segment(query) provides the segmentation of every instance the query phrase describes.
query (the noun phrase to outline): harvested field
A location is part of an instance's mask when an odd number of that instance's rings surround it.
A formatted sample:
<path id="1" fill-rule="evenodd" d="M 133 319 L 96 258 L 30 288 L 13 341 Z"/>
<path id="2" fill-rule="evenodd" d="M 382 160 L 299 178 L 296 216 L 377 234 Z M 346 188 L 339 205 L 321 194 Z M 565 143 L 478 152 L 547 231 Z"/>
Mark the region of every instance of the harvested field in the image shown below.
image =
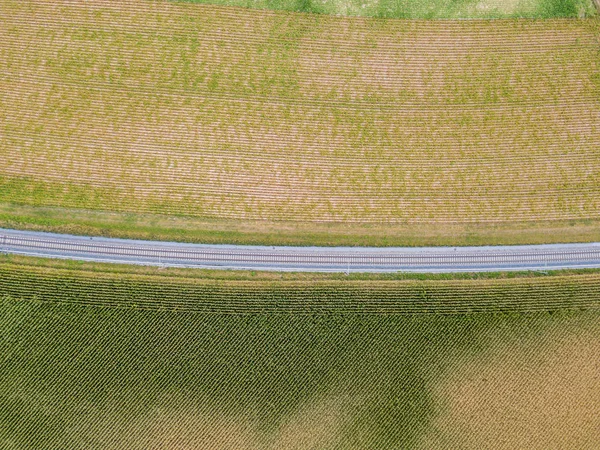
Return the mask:
<path id="1" fill-rule="evenodd" d="M 89 3 L 81 1 L 0 1 L 0 111 L 0 203 L 195 217 L 212 220 L 260 222 L 274 230 L 283 221 L 307 224 L 336 223 L 345 228 L 367 224 L 392 226 L 446 225 L 519 223 L 598 220 L 600 216 L 600 124 L 598 20 L 426 22 L 347 18 L 241 10 L 197 5 L 139 1 Z"/>

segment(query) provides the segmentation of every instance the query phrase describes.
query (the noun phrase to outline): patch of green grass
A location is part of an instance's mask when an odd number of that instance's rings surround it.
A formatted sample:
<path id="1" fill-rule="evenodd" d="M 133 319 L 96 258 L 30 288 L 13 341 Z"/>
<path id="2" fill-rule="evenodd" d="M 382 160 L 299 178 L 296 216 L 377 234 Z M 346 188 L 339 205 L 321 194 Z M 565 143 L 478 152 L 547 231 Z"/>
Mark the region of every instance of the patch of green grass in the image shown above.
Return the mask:
<path id="1" fill-rule="evenodd" d="M 591 219 L 544 222 L 511 222 L 495 224 L 480 223 L 464 224 L 449 224 L 443 227 L 429 224 L 360 224 L 328 223 L 322 224 L 308 223 L 205 219 L 186 216 L 173 216 L 154 214 L 123 213 L 42 206 L 15 205 L 0 202 L 0 227 L 85 235 L 135 239 L 220 244 L 320 246 L 452 246 L 542 244 L 553 242 L 589 242 L 600 241 L 600 221 Z"/>
<path id="2" fill-rule="evenodd" d="M 192 3 L 209 4 L 227 6 L 236 6 L 259 9 L 281 10 L 299 12 L 404 19 L 448 19 L 513 18 L 525 17 L 532 18 L 580 17 L 596 15 L 596 10 L 591 0 L 428 0 L 424 1 L 414 0 L 335 0 L 331 1 L 319 0 L 179 0 Z"/>

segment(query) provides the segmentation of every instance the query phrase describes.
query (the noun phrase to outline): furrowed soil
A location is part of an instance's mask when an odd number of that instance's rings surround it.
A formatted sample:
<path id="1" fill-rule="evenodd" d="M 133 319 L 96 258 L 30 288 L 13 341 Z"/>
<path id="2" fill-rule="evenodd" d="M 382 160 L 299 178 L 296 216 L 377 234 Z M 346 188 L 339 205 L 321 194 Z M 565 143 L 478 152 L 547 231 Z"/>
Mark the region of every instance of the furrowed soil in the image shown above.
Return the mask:
<path id="1" fill-rule="evenodd" d="M 187 271 L 140 269 L 129 274 L 114 273 L 111 265 L 36 264 L 32 259 L 6 259 L 0 266 L 0 447 L 12 449 L 220 449 L 485 448 L 579 448 L 598 441 L 594 418 L 600 414 L 597 391 L 600 332 L 598 273 L 497 280 L 452 280 L 453 288 L 445 293 L 448 280 L 407 280 L 335 284 L 332 280 L 319 283 L 280 282 L 275 285 L 264 280 L 243 283 L 198 277 Z M 492 296 L 498 305 L 510 299 L 510 312 L 500 312 L 488 302 Z M 445 307 L 452 303 L 474 308 L 449 311 Z M 265 309 L 254 309 L 248 301 L 250 296 Z M 302 308 L 287 308 L 302 296 Z M 324 282 L 336 289 L 323 290 Z M 433 299 L 424 305 L 423 295 Z"/>
<path id="2" fill-rule="evenodd" d="M 129 214 L 146 214 L 212 222 L 207 242 L 232 236 L 236 242 L 280 243 L 295 238 L 310 244 L 313 234 L 331 234 L 333 243 L 362 236 L 361 243 L 385 244 L 383 235 L 397 243 L 410 241 L 427 223 L 429 244 L 449 241 L 447 226 L 463 237 L 475 233 L 475 241 L 534 242 L 546 233 L 552 241 L 591 240 L 597 231 L 600 207 L 600 118 L 597 20 L 399 21 L 255 11 L 188 4 L 143 1 L 107 2 L 60 1 L 46 2 L 0 0 L 0 40 L 0 201 L 5 209 L 12 205 Z M 16 213 L 2 217 L 2 224 L 30 221 L 26 213 Z M 144 233 L 123 219 L 114 234 Z M 67 226 L 70 217 L 62 217 L 55 226 Z M 103 229 L 100 212 L 94 228 Z M 576 225 L 558 233 L 568 221 Z M 534 232 L 518 233 L 533 224 Z"/>

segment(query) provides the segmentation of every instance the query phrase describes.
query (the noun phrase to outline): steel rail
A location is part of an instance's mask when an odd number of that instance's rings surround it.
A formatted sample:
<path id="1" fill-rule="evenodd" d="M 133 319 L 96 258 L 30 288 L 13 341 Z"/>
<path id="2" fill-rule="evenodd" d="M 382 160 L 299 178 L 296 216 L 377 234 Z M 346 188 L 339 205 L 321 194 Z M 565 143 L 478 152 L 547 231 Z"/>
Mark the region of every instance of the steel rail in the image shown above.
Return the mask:
<path id="1" fill-rule="evenodd" d="M 482 271 L 537 270 L 577 268 L 600 268 L 600 243 L 580 244 L 559 244 L 524 246 L 385 248 L 363 247 L 286 247 L 189 244 L 171 242 L 145 241 L 54 234 L 50 233 L 0 229 L 0 251 L 6 253 L 79 260 L 159 266 L 284 271 L 345 272 L 449 272 Z"/>

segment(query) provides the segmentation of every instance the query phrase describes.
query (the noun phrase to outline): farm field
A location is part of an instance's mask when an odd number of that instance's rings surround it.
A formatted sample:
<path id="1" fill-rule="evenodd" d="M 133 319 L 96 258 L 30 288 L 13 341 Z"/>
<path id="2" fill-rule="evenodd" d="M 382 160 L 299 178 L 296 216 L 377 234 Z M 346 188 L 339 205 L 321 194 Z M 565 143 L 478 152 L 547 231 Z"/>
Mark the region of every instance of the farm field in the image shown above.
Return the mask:
<path id="1" fill-rule="evenodd" d="M 600 23 L 589 0 L 375 1 L 260 0 L 173 1 L 0 0 L 0 226 L 83 234 L 214 243 L 305 245 L 470 245 L 600 241 Z M 461 274 L 349 274 L 269 273 L 155 268 L 32 258 L 0 254 L 0 448 L 9 450 L 338 449 L 593 448 L 600 440 L 596 418 L 600 416 L 600 270 Z M 423 18 L 485 18 L 511 20 L 427 21 Z"/>
<path id="2" fill-rule="evenodd" d="M 168 270 L 4 257 L 0 258 L 0 442 L 4 448 L 132 449 L 213 448 L 249 449 L 458 448 L 547 448 L 558 443 L 564 448 L 584 448 L 599 439 L 594 420 L 600 408 L 597 384 L 600 338 L 598 271 L 546 276 L 480 279 L 394 280 L 383 277 L 359 282 L 327 276 L 307 279 L 299 274 L 254 276 L 250 274 Z M 449 304 L 463 306 L 448 311 Z"/>
<path id="3" fill-rule="evenodd" d="M 598 94 L 598 20 L 399 21 L 257 11 L 180 3 L 133 1 L 115 3 L 67 1 L 41 2 L 2 0 L 0 11 L 0 89 L 7 94 L 0 98 L 0 225 L 79 231 L 105 235 L 217 242 L 281 244 L 411 245 L 560 242 L 598 239 L 600 205 L 600 104 Z M 150 215 L 158 225 L 153 229 L 143 220 Z"/>
<path id="4" fill-rule="evenodd" d="M 314 0 L 182 0 L 195 3 L 255 8 L 326 14 L 388 18 L 413 19 L 513 18 L 524 17 L 532 18 L 583 17 L 595 15 L 596 11 L 592 0 L 462 0 L 458 1 L 438 0 L 415 1 L 407 0 L 378 0 L 365 2 L 361 0 L 338 0 L 334 1 Z"/>
<path id="5" fill-rule="evenodd" d="M 194 269 L 170 269 L 135 267 L 98 263 L 5 256 L 0 257 L 0 291 L 13 297 L 65 303 L 155 310 L 167 307 L 173 310 L 203 313 L 279 313 L 300 314 L 347 312 L 406 314 L 436 313 L 441 314 L 455 314 L 475 312 L 522 312 L 588 308 L 596 307 L 600 298 L 600 272 L 592 270 L 558 271 L 547 277 L 540 273 L 442 274 L 353 274 L 349 277 L 341 274 L 272 274 L 261 272 L 217 271 Z"/>

